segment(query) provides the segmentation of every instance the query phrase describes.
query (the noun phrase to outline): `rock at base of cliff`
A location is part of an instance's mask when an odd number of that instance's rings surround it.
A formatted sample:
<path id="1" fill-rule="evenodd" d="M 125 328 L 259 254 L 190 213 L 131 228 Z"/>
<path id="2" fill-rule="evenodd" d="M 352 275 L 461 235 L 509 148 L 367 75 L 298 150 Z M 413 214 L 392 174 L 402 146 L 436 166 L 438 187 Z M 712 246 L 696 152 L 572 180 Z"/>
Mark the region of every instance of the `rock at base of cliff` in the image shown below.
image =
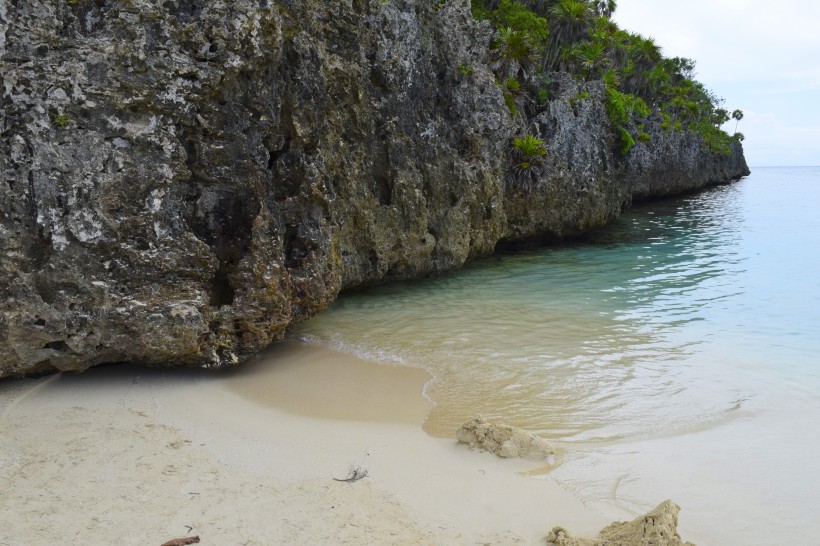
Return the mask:
<path id="1" fill-rule="evenodd" d="M 552 546 L 696 546 L 689 542 L 684 542 L 677 533 L 678 515 L 681 507 L 667 499 L 647 514 L 637 518 L 630 522 L 615 522 L 603 529 L 596 539 L 575 538 L 563 528 L 557 527 L 552 530 L 547 537 L 547 545 Z"/>
<path id="2" fill-rule="evenodd" d="M 468 444 L 471 448 L 484 450 L 503 458 L 516 458 L 543 459 L 554 454 L 554 448 L 546 441 L 525 430 L 502 424 L 489 423 L 482 417 L 477 417 L 467 422 L 457 430 L 457 439 L 459 443 Z"/>

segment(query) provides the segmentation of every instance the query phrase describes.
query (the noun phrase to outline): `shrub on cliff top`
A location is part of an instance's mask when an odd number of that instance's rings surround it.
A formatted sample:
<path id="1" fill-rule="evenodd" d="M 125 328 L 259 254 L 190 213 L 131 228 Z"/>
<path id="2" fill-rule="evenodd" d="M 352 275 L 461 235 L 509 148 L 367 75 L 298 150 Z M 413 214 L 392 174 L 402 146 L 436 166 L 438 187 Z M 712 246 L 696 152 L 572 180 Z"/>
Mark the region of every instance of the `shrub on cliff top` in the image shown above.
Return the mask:
<path id="1" fill-rule="evenodd" d="M 494 43 L 494 47 L 499 49 L 503 58 L 523 63 L 534 61 L 544 55 L 548 43 L 549 27 L 546 19 L 537 15 L 515 0 L 503 0 L 499 3 L 488 4 L 482 1 L 472 0 L 473 14 L 480 20 L 490 19 L 498 31 L 498 38 Z"/>
<path id="2" fill-rule="evenodd" d="M 498 29 L 508 28 L 525 35 L 532 45 L 536 53 L 541 53 L 546 49 L 549 32 L 549 26 L 546 19 L 537 15 L 515 0 L 502 0 L 497 9 L 492 12 L 491 19 Z"/>
<path id="3" fill-rule="evenodd" d="M 607 85 L 606 106 L 612 122 L 613 133 L 621 153 L 628 153 L 635 142 L 647 140 L 638 127 L 651 114 L 661 121 L 662 128 L 667 131 L 690 131 L 699 135 L 708 149 L 720 153 L 731 153 L 730 138 L 720 127 L 729 118 L 729 112 L 721 107 L 722 101 L 695 79 L 695 61 L 681 57 L 665 58 L 655 40 L 622 29 L 610 18 L 617 4 L 612 0 L 471 0 L 474 15 L 479 19 L 491 21 L 498 32 L 494 45 L 502 59 L 519 62 L 525 70 L 516 74 L 526 76 L 527 81 L 522 80 L 522 92 L 514 95 L 507 89 L 505 99 L 511 110 L 516 111 L 515 100 L 524 105 L 524 111 L 530 116 L 547 98 L 546 91 L 536 98 L 535 93 L 539 86 L 531 81 L 555 70 L 567 71 L 582 81 L 602 80 Z M 504 63 L 496 76 L 503 81 L 510 73 L 510 64 Z M 743 114 L 735 110 L 730 117 L 739 121 Z M 535 65 L 535 74 L 524 64 Z"/>

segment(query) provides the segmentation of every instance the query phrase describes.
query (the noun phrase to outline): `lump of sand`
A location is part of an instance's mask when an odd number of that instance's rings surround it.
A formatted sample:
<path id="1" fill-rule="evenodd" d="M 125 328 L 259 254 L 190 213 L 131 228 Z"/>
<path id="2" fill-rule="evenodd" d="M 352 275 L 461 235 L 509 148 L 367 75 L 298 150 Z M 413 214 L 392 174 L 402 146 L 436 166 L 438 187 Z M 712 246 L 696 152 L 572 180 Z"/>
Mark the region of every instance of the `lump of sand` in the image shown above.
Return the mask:
<path id="1" fill-rule="evenodd" d="M 683 542 L 677 532 L 679 506 L 671 501 L 666 500 L 646 514 L 630 522 L 616 522 L 609 525 L 600 532 L 598 539 L 587 539 L 574 537 L 561 527 L 555 527 L 547 537 L 547 545 L 552 546 L 696 546 L 689 542 Z"/>
<path id="2" fill-rule="evenodd" d="M 460 427 L 457 432 L 457 442 L 468 444 L 471 448 L 485 450 L 503 458 L 516 458 L 543 459 L 554 454 L 554 449 L 547 441 L 533 434 L 522 429 L 503 424 L 488 423 L 483 417 L 478 417 L 469 421 Z"/>

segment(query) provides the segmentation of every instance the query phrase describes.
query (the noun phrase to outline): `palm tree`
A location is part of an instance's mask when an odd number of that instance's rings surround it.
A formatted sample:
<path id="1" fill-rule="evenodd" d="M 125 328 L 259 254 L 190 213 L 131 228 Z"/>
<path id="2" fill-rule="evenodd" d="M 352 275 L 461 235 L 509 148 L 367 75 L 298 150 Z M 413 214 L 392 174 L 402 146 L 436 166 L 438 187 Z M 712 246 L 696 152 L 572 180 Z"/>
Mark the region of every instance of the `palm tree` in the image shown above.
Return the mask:
<path id="1" fill-rule="evenodd" d="M 527 33 L 514 30 L 508 27 L 499 30 L 500 49 L 503 58 L 521 63 L 522 65 L 529 61 L 532 61 L 536 52 L 536 47 Z"/>
<path id="2" fill-rule="evenodd" d="M 738 109 L 737 109 L 731 113 L 731 118 L 736 120 L 736 126 L 734 132 L 736 135 L 737 133 L 737 127 L 740 120 L 743 119 L 744 115 L 742 111 Z"/>
<path id="3" fill-rule="evenodd" d="M 553 69 L 563 47 L 570 46 L 584 38 L 588 32 L 592 17 L 588 4 L 580 0 L 559 0 L 549 8 L 551 33 L 544 64 L 544 70 L 549 71 Z"/>
<path id="4" fill-rule="evenodd" d="M 655 39 L 651 37 L 647 38 L 638 37 L 636 42 L 634 51 L 639 64 L 643 64 L 646 68 L 650 68 L 662 59 L 661 47 L 657 43 Z"/>
<path id="5" fill-rule="evenodd" d="M 638 94 L 645 94 L 652 70 L 662 58 L 661 49 L 653 38 L 644 38 L 638 35 L 634 35 L 631 43 L 628 47 L 629 58 L 634 64 L 633 91 Z"/>
<path id="6" fill-rule="evenodd" d="M 525 8 L 538 14 L 543 16 L 547 11 L 547 5 L 550 3 L 549 0 L 515 0 Z M 502 0 L 485 0 L 484 4 L 488 12 L 492 12 L 500 7 Z"/>
<path id="7" fill-rule="evenodd" d="M 603 17 L 610 18 L 616 9 L 616 0 L 592 0 L 592 8 L 598 16 Z"/>
<path id="8" fill-rule="evenodd" d="M 547 7 L 550 2 L 549 0 L 518 0 L 523 6 L 529 10 L 534 12 L 542 16 L 547 13 Z"/>
<path id="9" fill-rule="evenodd" d="M 584 75 L 588 78 L 592 78 L 597 79 L 608 61 L 606 54 L 605 44 L 600 41 L 587 41 L 573 46 L 567 53 L 568 58 L 579 66 Z"/>

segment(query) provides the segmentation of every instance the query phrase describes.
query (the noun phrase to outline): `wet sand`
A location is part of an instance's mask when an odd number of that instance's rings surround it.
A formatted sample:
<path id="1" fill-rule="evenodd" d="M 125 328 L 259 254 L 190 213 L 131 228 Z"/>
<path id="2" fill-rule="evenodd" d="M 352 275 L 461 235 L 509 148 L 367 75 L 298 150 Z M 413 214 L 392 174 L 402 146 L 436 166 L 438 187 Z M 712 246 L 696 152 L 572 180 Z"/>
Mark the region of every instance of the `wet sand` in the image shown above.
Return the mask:
<path id="1" fill-rule="evenodd" d="M 580 535 L 593 536 L 610 521 L 631 516 L 605 507 L 588 508 L 554 480 L 520 476 L 538 463 L 501 460 L 425 434 L 420 426 L 430 405 L 420 391 L 428 376 L 422 371 L 367 362 L 328 349 L 292 342 L 278 348 L 274 359 L 226 373 L 122 367 L 91 370 L 83 374 L 0 382 L 0 545 L 67 543 L 159 544 L 176 537 L 199 535 L 203 544 L 539 544 L 554 525 L 563 525 Z M 367 477 L 354 483 L 337 482 L 353 467 L 367 471 Z"/>
<path id="2" fill-rule="evenodd" d="M 303 416 L 332 419 L 404 423 L 420 425 L 434 405 L 420 394 L 431 377 L 426 371 L 417 368 L 376 363 L 359 359 L 336 351 L 295 341 L 285 341 L 269 351 L 263 360 L 251 363 L 226 373 L 223 382 L 223 386 L 249 400 L 276 409 Z"/>

